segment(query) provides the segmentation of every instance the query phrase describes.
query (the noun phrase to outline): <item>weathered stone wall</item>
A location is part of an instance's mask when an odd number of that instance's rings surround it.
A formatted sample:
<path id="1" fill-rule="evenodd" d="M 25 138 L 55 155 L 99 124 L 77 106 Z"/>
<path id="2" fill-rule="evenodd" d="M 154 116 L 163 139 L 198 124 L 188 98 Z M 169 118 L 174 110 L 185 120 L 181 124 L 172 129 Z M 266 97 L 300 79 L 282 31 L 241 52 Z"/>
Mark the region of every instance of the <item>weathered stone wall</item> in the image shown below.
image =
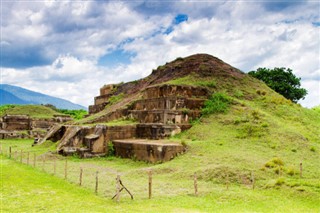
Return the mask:
<path id="1" fill-rule="evenodd" d="M 90 105 L 89 108 L 89 114 L 94 114 L 99 112 L 103 110 L 107 104 L 108 103 L 102 103 L 104 104 L 94 105 Z"/>
<path id="2" fill-rule="evenodd" d="M 133 110 L 144 110 L 165 109 L 174 110 L 181 109 L 200 110 L 204 103 L 205 99 L 193 98 L 186 98 L 168 97 L 164 97 L 162 98 L 143 99 L 136 101 L 133 105 Z"/>
<path id="3" fill-rule="evenodd" d="M 103 104 L 108 102 L 109 98 L 113 95 L 111 94 L 104 94 L 106 95 L 96 96 L 94 99 L 94 104 L 97 105 Z"/>
<path id="4" fill-rule="evenodd" d="M 1 128 L 1 129 L 10 131 L 17 130 L 24 130 L 43 129 L 47 129 L 49 128 L 56 123 L 63 123 L 72 120 L 69 116 L 56 116 L 53 118 L 48 119 L 32 118 L 26 115 L 6 115 L 2 117 Z"/>
<path id="5" fill-rule="evenodd" d="M 149 87 L 144 90 L 142 95 L 142 99 L 135 102 L 133 108 L 134 109 L 144 109 L 148 110 L 155 109 L 173 109 L 187 108 L 193 110 L 200 109 L 203 105 L 204 100 L 209 96 L 209 92 L 206 88 L 200 87 L 187 86 L 175 85 L 162 85 L 156 86 Z M 95 97 L 95 101 L 94 105 L 89 106 L 89 113 L 92 114 L 97 113 L 103 110 L 108 103 L 109 98 L 113 95 L 113 89 L 115 88 L 110 89 L 107 84 L 105 89 L 100 90 L 100 96 Z M 126 116 L 124 113 L 122 116 Z"/>
<path id="6" fill-rule="evenodd" d="M 112 92 L 114 89 L 116 85 L 112 84 L 108 84 L 110 85 L 104 85 L 104 86 L 100 88 L 100 96 L 106 95 L 112 93 Z"/>
<path id="7" fill-rule="evenodd" d="M 200 111 L 196 110 L 190 110 L 186 111 L 178 110 L 131 110 L 130 113 L 129 117 L 131 117 L 135 119 L 140 123 L 152 123 L 173 124 L 184 124 L 189 123 L 190 119 L 194 119 L 199 117 L 201 113 Z"/>
<path id="8" fill-rule="evenodd" d="M 157 140 L 159 139 L 163 139 L 167 137 L 173 136 L 173 135 L 181 132 L 181 128 L 179 126 L 173 125 L 152 124 L 151 124 L 137 124 L 136 134 L 137 138 L 153 139 Z"/>
<path id="9" fill-rule="evenodd" d="M 155 142 L 150 143 L 146 141 L 134 141 L 118 140 L 113 141 L 115 149 L 116 155 L 125 158 L 130 158 L 153 163 L 160 162 L 165 162 L 170 160 L 174 158 L 177 154 L 182 153 L 186 150 L 182 145 L 175 143 L 153 143 Z"/>
<path id="10" fill-rule="evenodd" d="M 207 98 L 209 93 L 209 92 L 206 88 L 189 86 L 173 85 L 160 85 L 162 86 L 158 86 L 148 87 L 143 93 L 143 98 L 146 99 L 156 98 L 163 97 L 182 97 L 186 98 L 199 97 Z"/>
<path id="11" fill-rule="evenodd" d="M 22 115 L 6 115 L 2 117 L 2 129 L 10 131 L 17 130 L 30 130 L 31 128 L 31 121 L 29 117 L 30 116 Z"/>

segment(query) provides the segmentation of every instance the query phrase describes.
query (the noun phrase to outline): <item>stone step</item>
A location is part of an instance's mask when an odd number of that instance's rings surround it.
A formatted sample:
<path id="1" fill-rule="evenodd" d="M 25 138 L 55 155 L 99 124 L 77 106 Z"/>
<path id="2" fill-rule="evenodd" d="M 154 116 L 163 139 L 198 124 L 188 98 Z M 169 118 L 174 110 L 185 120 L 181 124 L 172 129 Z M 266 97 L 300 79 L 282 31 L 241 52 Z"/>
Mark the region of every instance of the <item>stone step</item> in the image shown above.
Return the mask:
<path id="1" fill-rule="evenodd" d="M 165 162 L 171 160 L 179 154 L 185 152 L 185 147 L 180 144 L 181 143 L 172 142 L 165 140 L 154 140 L 132 139 L 128 139 L 124 140 L 116 140 L 112 141 L 115 149 L 116 156 L 124 158 L 130 158 L 138 160 L 145 161 L 153 163 L 160 162 Z"/>

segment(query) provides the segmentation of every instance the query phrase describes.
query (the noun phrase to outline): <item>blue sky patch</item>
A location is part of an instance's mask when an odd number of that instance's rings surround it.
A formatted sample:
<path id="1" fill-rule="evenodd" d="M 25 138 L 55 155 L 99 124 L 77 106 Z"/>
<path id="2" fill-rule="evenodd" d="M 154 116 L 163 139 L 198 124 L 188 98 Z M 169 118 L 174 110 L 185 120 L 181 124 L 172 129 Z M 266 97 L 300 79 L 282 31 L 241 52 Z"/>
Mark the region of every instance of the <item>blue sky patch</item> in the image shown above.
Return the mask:
<path id="1" fill-rule="evenodd" d="M 312 25 L 318 27 L 320 27 L 320 22 L 312 22 Z"/>
<path id="2" fill-rule="evenodd" d="M 117 49 L 101 57 L 98 61 L 98 65 L 101 66 L 113 67 L 118 65 L 121 64 L 127 64 L 131 63 L 131 58 L 135 56 L 136 54 L 131 52 L 127 52 L 122 49 Z"/>
<path id="3" fill-rule="evenodd" d="M 174 24 L 177 25 L 188 20 L 188 15 L 184 14 L 178 14 L 174 19 Z"/>
<path id="4" fill-rule="evenodd" d="M 188 20 L 188 15 L 184 14 L 178 14 L 174 19 L 172 22 L 172 24 L 166 29 L 164 33 L 166 34 L 170 34 L 174 29 L 175 24 L 176 25 L 180 25 L 179 24 Z"/>

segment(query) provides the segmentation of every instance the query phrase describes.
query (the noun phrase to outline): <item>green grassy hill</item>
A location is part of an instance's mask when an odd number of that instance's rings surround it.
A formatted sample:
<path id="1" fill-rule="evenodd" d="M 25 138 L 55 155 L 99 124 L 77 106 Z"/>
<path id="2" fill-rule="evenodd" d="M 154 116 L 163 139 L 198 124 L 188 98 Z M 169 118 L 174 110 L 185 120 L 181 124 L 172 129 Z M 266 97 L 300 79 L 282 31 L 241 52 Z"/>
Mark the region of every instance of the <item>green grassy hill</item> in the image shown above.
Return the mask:
<path id="1" fill-rule="evenodd" d="M 2 105 L 4 106 L 0 106 L 0 116 L 4 116 L 5 114 L 14 115 L 28 115 L 32 118 L 53 118 L 54 115 L 64 115 L 48 107 L 41 105 Z"/>
<path id="2" fill-rule="evenodd" d="M 217 59 L 207 55 L 198 55 L 173 61 L 157 68 L 149 77 L 119 86 L 117 95 L 122 93 L 126 95 L 114 105 L 123 106 L 138 97 L 141 90 L 148 86 L 156 84 L 174 84 L 195 85 L 207 87 L 213 94 L 206 105 L 204 114 L 200 119 L 192 121 L 194 127 L 170 139 L 188 145 L 188 151 L 169 162 L 161 164 L 150 164 L 129 159 L 110 157 L 81 160 L 75 157 L 69 158 L 69 165 L 71 172 L 68 179 L 73 183 L 77 183 L 79 176 L 79 167 L 86 168 L 87 174 L 86 179 L 87 183 L 84 187 L 89 188 L 93 194 L 94 184 L 94 174 L 98 169 L 104 178 L 99 185 L 103 190 L 98 193 L 99 199 L 94 207 L 84 207 L 84 211 L 103 212 L 100 207 L 106 205 L 107 211 L 139 212 L 302 212 L 320 212 L 320 180 L 320 114 L 319 107 L 308 109 L 289 101 L 269 88 L 262 82 L 247 75 Z M 135 196 L 135 200 L 131 201 L 128 196 L 124 195 L 119 205 L 110 200 L 115 191 L 114 180 L 117 174 L 121 174 L 122 180 Z M 46 145 L 36 148 L 31 148 L 28 141 L 2 141 L 3 148 L 7 150 L 11 144 L 17 149 L 33 151 L 40 155 L 48 151 Z M 154 195 L 152 200 L 147 200 L 148 172 L 151 168 L 153 172 L 154 184 Z M 37 194 L 42 206 L 49 205 L 52 212 L 59 210 L 51 206 L 51 200 L 43 199 L 45 195 Z M 199 196 L 194 196 L 193 181 L 194 172 L 198 178 Z M 79 122 L 85 123 L 109 112 L 110 108 Z M 63 178 L 63 159 L 60 159 L 60 172 L 57 176 Z M 46 171 L 52 171 L 52 161 L 47 163 Z M 100 199 L 105 199 L 105 204 L 100 204 Z M 302 165 L 302 177 L 300 177 L 300 165 Z M 125 88 L 130 88 L 130 92 L 125 93 Z M 9 204 L 13 205 L 14 200 L 8 200 Z M 73 195 L 73 190 L 69 190 L 71 198 Z M 65 201 L 73 201 L 66 196 Z M 36 208 L 28 207 L 36 212 Z M 27 171 L 32 176 L 33 171 Z M 254 179 L 255 189 L 252 189 Z M 57 183 L 54 187 L 60 188 Z M 17 211 L 22 210 L 15 206 Z M 93 199 L 88 195 L 89 200 Z"/>

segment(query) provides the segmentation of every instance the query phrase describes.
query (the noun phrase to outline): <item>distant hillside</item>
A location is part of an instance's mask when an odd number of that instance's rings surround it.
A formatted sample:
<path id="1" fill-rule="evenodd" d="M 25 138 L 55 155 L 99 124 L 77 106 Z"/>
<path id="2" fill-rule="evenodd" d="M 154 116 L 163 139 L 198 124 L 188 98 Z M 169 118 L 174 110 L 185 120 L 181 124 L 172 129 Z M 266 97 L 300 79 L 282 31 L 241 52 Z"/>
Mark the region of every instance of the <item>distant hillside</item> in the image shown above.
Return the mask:
<path id="1" fill-rule="evenodd" d="M 86 108 L 82 106 L 63 99 L 54 97 L 40 93 L 29 90 L 19 87 L 6 84 L 0 84 L 0 105 L 11 104 L 20 104 L 24 105 L 29 104 L 51 104 L 55 106 L 60 109 L 86 109 Z"/>

